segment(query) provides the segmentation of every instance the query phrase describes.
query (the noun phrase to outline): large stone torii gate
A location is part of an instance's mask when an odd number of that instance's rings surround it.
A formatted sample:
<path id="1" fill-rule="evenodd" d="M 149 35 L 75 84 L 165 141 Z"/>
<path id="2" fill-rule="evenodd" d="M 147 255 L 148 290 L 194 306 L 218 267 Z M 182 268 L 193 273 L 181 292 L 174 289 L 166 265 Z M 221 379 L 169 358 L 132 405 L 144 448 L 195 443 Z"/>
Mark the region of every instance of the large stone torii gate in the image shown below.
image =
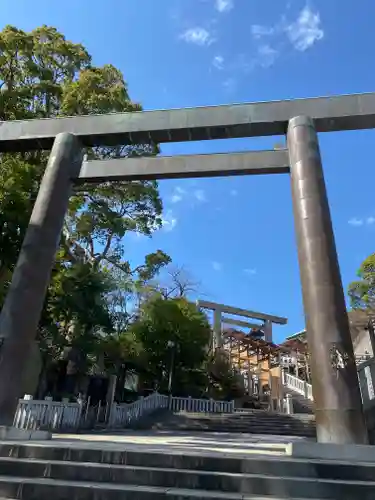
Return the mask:
<path id="1" fill-rule="evenodd" d="M 83 181 L 155 179 L 284 173 L 290 172 L 296 235 L 308 340 L 312 361 L 312 381 L 315 404 L 318 442 L 367 443 L 367 437 L 343 291 L 319 149 L 317 132 L 375 128 L 375 93 L 365 94 L 209 107 L 24 121 L 0 122 L 0 153 L 44 149 L 52 150 L 0 318 L 0 424 L 11 424 L 22 386 L 23 369 L 27 361 L 29 350 L 34 341 L 73 183 Z M 134 143 L 154 143 L 277 135 L 287 134 L 288 150 L 190 156 L 126 159 L 84 162 L 82 148 L 86 146 L 114 145 Z"/>

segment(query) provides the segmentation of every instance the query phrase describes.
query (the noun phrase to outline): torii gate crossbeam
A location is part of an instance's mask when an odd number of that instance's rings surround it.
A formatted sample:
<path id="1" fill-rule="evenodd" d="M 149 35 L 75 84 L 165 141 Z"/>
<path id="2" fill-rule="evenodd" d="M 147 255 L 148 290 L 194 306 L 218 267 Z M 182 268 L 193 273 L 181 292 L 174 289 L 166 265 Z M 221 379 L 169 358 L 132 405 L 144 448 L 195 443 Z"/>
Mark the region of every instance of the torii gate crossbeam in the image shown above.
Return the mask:
<path id="1" fill-rule="evenodd" d="M 375 128 L 375 93 L 348 95 L 226 105 L 179 109 L 69 117 L 33 120 L 2 122 L 0 133 L 0 152 L 12 152 L 27 150 L 51 149 L 55 138 L 60 133 L 72 133 L 79 138 L 83 146 L 104 146 L 130 144 L 198 141 L 205 140 L 278 135 L 286 135 L 289 119 L 302 115 L 309 116 L 313 119 L 317 132 L 324 132 Z"/>
<path id="2" fill-rule="evenodd" d="M 0 352 L 0 423 L 11 423 L 22 388 L 22 370 L 27 360 L 30 344 L 34 339 L 59 239 L 72 185 L 79 180 L 83 146 L 93 146 L 204 140 L 235 137 L 248 137 L 287 134 L 293 205 L 303 297 L 312 365 L 312 381 L 315 404 L 318 440 L 322 442 L 347 443 L 366 443 L 367 437 L 347 314 L 324 179 L 318 142 L 317 132 L 375 128 L 375 93 L 353 95 L 185 109 L 60 118 L 41 120 L 0 122 L 0 153 L 53 148 L 34 208 L 9 291 L 0 316 L 0 336 L 3 340 Z M 289 169 L 285 162 L 277 167 L 264 164 L 257 168 L 247 165 L 244 156 L 229 161 L 227 169 L 222 155 L 216 171 L 209 158 L 202 159 L 207 166 L 199 169 L 193 160 L 170 160 L 168 175 L 162 173 L 163 160 L 141 160 L 136 164 L 131 160 L 123 160 L 124 178 L 129 178 L 126 173 L 127 163 L 133 170 L 133 178 L 145 179 L 150 171 L 150 178 L 223 175 L 254 174 L 264 169 L 264 173 L 286 173 Z M 98 165 L 96 178 L 120 179 L 118 162 L 114 164 Z M 268 158 L 279 159 L 286 152 L 267 152 Z M 91 177 L 86 163 L 80 180 Z M 258 165 L 266 157 L 258 153 Z M 137 165 L 139 176 L 133 169 Z"/>

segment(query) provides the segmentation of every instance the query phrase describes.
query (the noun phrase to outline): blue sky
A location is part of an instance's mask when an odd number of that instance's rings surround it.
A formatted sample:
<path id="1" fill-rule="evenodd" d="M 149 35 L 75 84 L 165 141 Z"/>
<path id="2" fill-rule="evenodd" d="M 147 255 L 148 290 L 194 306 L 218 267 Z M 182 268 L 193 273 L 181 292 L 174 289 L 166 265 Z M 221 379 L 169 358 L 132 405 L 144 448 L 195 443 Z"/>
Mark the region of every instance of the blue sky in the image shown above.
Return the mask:
<path id="1" fill-rule="evenodd" d="M 55 26 L 71 40 L 85 44 L 97 65 L 112 63 L 123 71 L 133 100 L 141 102 L 145 109 L 170 108 L 374 91 L 375 71 L 373 62 L 375 3 L 371 0 L 362 0 L 360 9 L 354 0 L 134 0 L 66 0 L 62 2 L 47 0 L 0 0 L 0 20 L 2 25 L 12 24 L 27 31 L 43 24 Z M 294 233 L 288 176 L 268 176 L 170 181 L 160 183 L 165 209 L 165 226 L 150 239 L 133 236 L 127 239 L 127 251 L 130 259 L 136 263 L 148 252 L 161 248 L 170 254 L 176 264 L 185 266 L 196 280 L 201 281 L 201 293 L 206 299 L 288 317 L 288 325 L 276 329 L 276 341 L 305 327 Z M 353 279 L 362 260 L 374 250 L 375 222 L 375 204 L 373 192 L 373 130 L 320 135 L 320 140 L 342 274 L 345 287 Z M 231 151 L 272 148 L 279 138 L 266 138 L 169 145 L 162 148 L 165 154 Z"/>

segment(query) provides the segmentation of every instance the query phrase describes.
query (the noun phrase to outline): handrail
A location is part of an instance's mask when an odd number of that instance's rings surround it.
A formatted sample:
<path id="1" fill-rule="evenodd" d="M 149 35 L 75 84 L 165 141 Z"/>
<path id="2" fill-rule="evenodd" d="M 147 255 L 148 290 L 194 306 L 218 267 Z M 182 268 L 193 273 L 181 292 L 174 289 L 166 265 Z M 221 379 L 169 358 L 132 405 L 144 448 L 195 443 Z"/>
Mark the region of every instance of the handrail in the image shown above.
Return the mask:
<path id="1" fill-rule="evenodd" d="M 290 374 L 282 371 L 282 382 L 283 386 L 303 396 L 307 399 L 313 401 L 312 385 L 300 378 Z"/>
<path id="2" fill-rule="evenodd" d="M 116 427 L 127 427 L 159 409 L 169 409 L 175 412 L 214 413 L 234 413 L 234 401 L 216 401 L 212 399 L 202 399 L 174 397 L 169 397 L 156 392 L 146 397 L 142 397 L 131 404 L 116 404 L 104 406 L 90 407 L 88 403 L 84 409 L 84 403 L 55 402 L 50 397 L 43 401 L 33 400 L 31 396 L 20 399 L 14 420 L 14 426 L 20 429 L 30 430 L 47 429 L 52 431 L 75 430 L 86 428 L 88 423 L 93 427 L 102 424 L 106 425 L 110 428 Z M 93 409 L 95 414 L 93 419 L 88 418 L 89 409 Z"/>

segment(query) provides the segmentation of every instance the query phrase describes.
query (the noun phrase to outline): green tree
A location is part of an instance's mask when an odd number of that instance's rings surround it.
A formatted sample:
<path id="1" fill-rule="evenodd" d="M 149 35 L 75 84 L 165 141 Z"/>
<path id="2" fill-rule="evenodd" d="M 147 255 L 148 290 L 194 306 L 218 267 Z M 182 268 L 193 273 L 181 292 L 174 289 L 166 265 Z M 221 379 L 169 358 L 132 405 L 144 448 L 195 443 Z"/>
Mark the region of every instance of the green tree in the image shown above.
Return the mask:
<path id="1" fill-rule="evenodd" d="M 349 284 L 348 293 L 351 305 L 353 309 L 375 309 L 375 252 L 365 259 L 361 265 L 357 273 L 359 279 Z"/>
<path id="2" fill-rule="evenodd" d="M 21 245 L 22 239 L 28 225 L 32 204 L 35 199 L 38 188 L 38 178 L 40 177 L 35 175 L 36 168 L 16 157 L 4 156 L 0 162 L 0 303 L 2 303 L 6 293 Z"/>
<path id="3" fill-rule="evenodd" d="M 245 394 L 243 376 L 235 370 L 230 359 L 229 353 L 222 349 L 218 349 L 211 357 L 207 366 L 210 384 L 210 394 L 216 399 L 225 399 L 230 400 L 234 398 L 242 397 Z"/>
<path id="4" fill-rule="evenodd" d="M 169 373 L 173 364 L 173 393 L 190 394 L 198 385 L 200 390 L 204 390 L 205 378 L 205 366 L 211 333 L 211 329 L 206 317 L 195 305 L 183 297 L 168 299 L 158 296 L 154 296 L 142 304 L 138 317 L 129 328 L 143 345 L 147 365 L 148 383 L 157 382 L 163 391 L 167 390 Z"/>
<path id="5" fill-rule="evenodd" d="M 124 304 L 137 283 L 151 279 L 171 259 L 161 250 L 146 256 L 144 264 L 133 269 L 126 258 L 123 238 L 128 232 L 135 231 L 150 235 L 161 226 L 162 204 L 156 182 L 141 181 L 133 183 L 121 182 L 77 186 L 71 200 L 63 231 L 61 244 L 48 293 L 39 334 L 48 356 L 57 356 L 67 341 L 95 351 L 99 336 L 116 327 L 119 319 L 120 304 Z M 91 57 L 82 45 L 70 42 L 54 28 L 45 26 L 26 32 L 7 25 L 0 33 L 0 120 L 43 118 L 80 114 L 139 111 L 141 106 L 131 101 L 121 71 L 110 65 L 96 67 L 91 64 Z M 45 152 L 28 152 L 14 155 L 2 154 L 0 161 L 0 299 L 3 300 L 13 271 L 47 159 Z M 133 144 L 112 148 L 96 148 L 86 151 L 89 158 L 97 158 L 155 154 L 158 148 L 153 144 Z"/>

